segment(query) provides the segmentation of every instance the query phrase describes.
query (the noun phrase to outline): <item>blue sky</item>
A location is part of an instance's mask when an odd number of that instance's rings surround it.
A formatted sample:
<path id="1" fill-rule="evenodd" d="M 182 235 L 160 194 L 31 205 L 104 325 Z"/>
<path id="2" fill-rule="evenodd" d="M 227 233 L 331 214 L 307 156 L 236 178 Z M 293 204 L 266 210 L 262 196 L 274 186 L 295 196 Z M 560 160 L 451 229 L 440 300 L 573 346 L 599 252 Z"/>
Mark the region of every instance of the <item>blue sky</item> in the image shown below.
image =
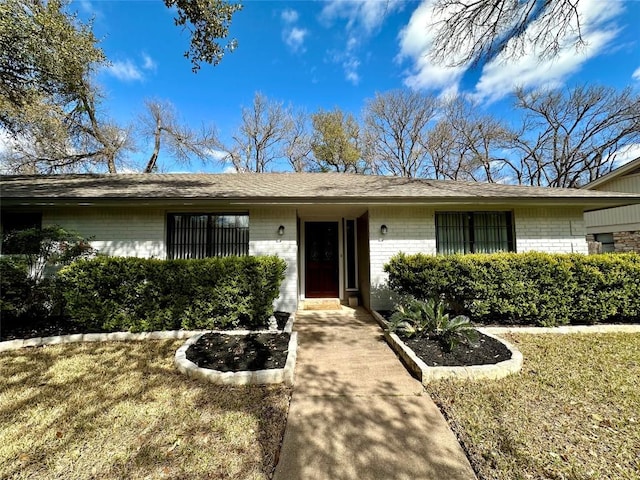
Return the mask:
<path id="1" fill-rule="evenodd" d="M 580 0 L 579 5 L 587 47 L 577 52 L 573 47 L 563 49 L 556 59 L 540 62 L 533 50 L 514 61 L 496 60 L 482 66 L 451 68 L 435 65 L 429 61 L 431 1 L 366 0 L 352 1 L 335 0 L 295 1 L 249 0 L 233 19 L 230 36 L 238 40 L 238 50 L 226 55 L 218 67 L 204 65 L 197 74 L 191 73 L 191 63 L 182 55 L 188 47 L 189 35 L 173 25 L 173 13 L 159 0 L 115 0 L 97 1 L 81 0 L 71 4 L 83 17 L 94 16 L 94 31 L 112 64 L 96 75 L 105 96 L 104 110 L 121 123 L 132 122 L 142 110 L 145 97 L 171 101 L 183 119 L 193 125 L 214 124 L 223 139 L 229 137 L 239 125 L 241 107 L 250 106 L 255 92 L 260 91 L 269 98 L 303 108 L 308 112 L 337 107 L 359 115 L 366 100 L 377 92 L 406 87 L 437 94 L 464 93 L 473 95 L 479 108 L 508 119 L 511 114 L 509 92 L 517 85 L 528 87 L 556 87 L 586 83 L 595 83 L 620 88 L 628 86 L 640 91 L 640 0 Z M 221 171 L 223 166 L 204 166 L 195 162 L 188 169 L 194 171 Z M 170 159 L 160 157 L 164 170 L 174 169 Z M 142 159 L 149 155 L 143 150 L 138 154 Z"/>

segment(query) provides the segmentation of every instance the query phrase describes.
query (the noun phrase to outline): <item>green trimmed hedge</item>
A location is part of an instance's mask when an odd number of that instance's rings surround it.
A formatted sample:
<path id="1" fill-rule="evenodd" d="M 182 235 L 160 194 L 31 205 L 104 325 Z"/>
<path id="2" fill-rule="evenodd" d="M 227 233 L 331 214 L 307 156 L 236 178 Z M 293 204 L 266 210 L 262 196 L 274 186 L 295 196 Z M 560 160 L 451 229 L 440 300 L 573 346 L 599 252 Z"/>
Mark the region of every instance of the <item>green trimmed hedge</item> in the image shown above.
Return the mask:
<path id="1" fill-rule="evenodd" d="M 88 331 L 145 331 L 183 329 L 213 329 L 235 327 L 264 328 L 273 310 L 273 302 L 278 296 L 286 265 L 283 260 L 272 256 L 256 257 L 244 256 L 186 260 L 165 260 L 134 258 L 102 257 L 78 261 L 62 269 L 59 274 L 64 303 L 65 316 L 84 327 Z"/>
<path id="2" fill-rule="evenodd" d="M 441 295 L 452 305 L 455 312 L 470 316 L 474 321 L 483 323 L 530 324 L 549 326 L 568 324 L 589 324 L 611 322 L 640 322 L 640 254 L 612 254 L 596 255 L 525 253 L 487 254 L 438 256 L 398 254 L 384 267 L 389 276 L 389 287 L 401 295 L 410 295 L 422 300 Z"/>

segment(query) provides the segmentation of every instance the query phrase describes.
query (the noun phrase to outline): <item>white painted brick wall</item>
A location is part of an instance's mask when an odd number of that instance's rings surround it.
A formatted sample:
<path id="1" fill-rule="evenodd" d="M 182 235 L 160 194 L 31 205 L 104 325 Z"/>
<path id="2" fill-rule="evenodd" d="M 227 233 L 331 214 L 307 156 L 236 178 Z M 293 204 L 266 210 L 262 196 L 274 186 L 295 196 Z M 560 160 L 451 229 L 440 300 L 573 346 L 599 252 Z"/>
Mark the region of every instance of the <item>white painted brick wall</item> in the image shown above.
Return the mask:
<path id="1" fill-rule="evenodd" d="M 72 208 L 43 211 L 43 224 L 47 225 L 56 224 L 75 231 L 85 237 L 93 237 L 92 244 L 100 253 L 113 256 L 126 256 L 166 258 L 166 232 L 165 227 L 166 209 L 160 208 Z M 249 210 L 250 220 L 250 239 L 249 250 L 251 255 L 277 255 L 287 262 L 286 277 L 281 287 L 281 293 L 275 304 L 275 309 L 293 312 L 297 309 L 298 287 L 296 212 L 295 208 L 253 208 Z M 281 238 L 276 232 L 280 225 L 285 225 L 285 233 Z"/>
<path id="2" fill-rule="evenodd" d="M 274 305 L 276 309 L 291 312 L 296 312 L 298 300 L 298 259 L 297 236 L 297 216 L 296 209 L 291 207 L 263 207 L 263 208 L 250 208 L 250 240 L 249 249 L 251 255 L 276 255 L 286 261 L 287 267 L 284 280 L 281 286 L 280 295 Z M 280 225 L 285 226 L 285 232 L 283 236 L 279 236 L 277 232 Z"/>
<path id="3" fill-rule="evenodd" d="M 165 237 L 165 214 L 163 209 L 137 208 L 126 207 L 120 208 L 110 208 L 68 207 L 63 209 L 47 210 L 43 211 L 43 225 L 49 225 L 56 224 L 76 232 L 85 237 L 93 237 L 92 246 L 103 254 L 113 256 L 131 256 L 147 258 L 153 257 L 160 258 L 166 258 Z"/>
<path id="4" fill-rule="evenodd" d="M 388 309 L 393 307 L 397 299 L 387 287 L 387 276 L 383 269 L 384 264 L 394 255 L 399 252 L 410 254 L 417 253 L 436 254 L 435 229 L 435 209 L 424 207 L 371 207 L 370 212 L 370 238 L 371 308 L 376 309 Z M 585 238 L 585 227 L 581 208 L 568 207 L 548 207 L 546 208 L 515 208 L 514 213 L 516 248 L 517 252 L 536 251 L 552 253 L 587 253 L 587 244 Z M 388 226 L 388 233 L 385 237 L 380 234 L 380 227 L 383 223 Z"/>
<path id="5" fill-rule="evenodd" d="M 165 258 L 165 208 L 92 208 L 72 207 L 55 210 L 44 210 L 43 224 L 57 224 L 76 231 L 85 236 L 94 237 L 93 244 L 101 253 L 111 255 Z M 382 267 L 397 252 L 435 254 L 435 209 L 428 207 L 402 207 L 374 206 L 369 209 L 371 296 L 371 307 L 380 309 L 392 307 L 395 299 L 386 287 L 387 277 Z M 295 207 L 250 207 L 250 255 L 276 254 L 287 262 L 286 278 L 281 287 L 281 293 L 275 305 L 279 310 L 296 311 L 298 299 L 298 274 L 297 216 Z M 554 253 L 587 253 L 584 222 L 581 209 L 572 207 L 516 208 L 514 214 L 517 252 L 538 251 Z M 276 232 L 280 225 L 285 226 L 285 233 L 281 238 Z M 384 223 L 388 228 L 387 235 L 381 236 L 380 227 Z"/>
<path id="6" fill-rule="evenodd" d="M 387 287 L 388 275 L 383 271 L 383 267 L 391 257 L 400 252 L 408 254 L 420 253 L 435 254 L 436 246 L 434 209 L 426 207 L 393 207 L 385 206 L 383 207 L 371 207 L 369 211 L 371 300 L 371 309 L 388 309 L 393 307 L 397 300 L 395 296 Z M 381 225 L 387 225 L 388 233 L 383 236 L 380 231 Z"/>
<path id="7" fill-rule="evenodd" d="M 539 207 L 535 208 L 515 208 L 514 213 L 516 252 L 538 251 L 550 253 L 588 253 L 588 248 L 586 240 L 586 232 L 582 209 L 573 207 Z"/>

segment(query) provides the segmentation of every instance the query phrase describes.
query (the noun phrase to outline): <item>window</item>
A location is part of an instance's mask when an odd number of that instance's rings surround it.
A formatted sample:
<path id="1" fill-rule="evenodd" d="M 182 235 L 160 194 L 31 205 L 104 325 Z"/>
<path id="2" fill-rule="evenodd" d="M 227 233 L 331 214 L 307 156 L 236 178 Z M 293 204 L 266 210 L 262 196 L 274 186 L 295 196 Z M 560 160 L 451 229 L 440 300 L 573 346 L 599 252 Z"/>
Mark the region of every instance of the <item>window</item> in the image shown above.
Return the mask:
<path id="1" fill-rule="evenodd" d="M 595 242 L 601 242 L 601 246 L 600 253 L 606 253 L 615 252 L 615 245 L 614 238 L 612 233 L 606 233 L 602 234 L 598 234 L 594 235 Z"/>
<path id="2" fill-rule="evenodd" d="M 512 220 L 511 212 L 448 212 L 436 214 L 436 248 L 438 254 L 471 253 L 491 253 L 514 250 Z"/>
<path id="3" fill-rule="evenodd" d="M 245 214 L 218 214 L 196 213 L 194 214 L 169 214 L 167 220 L 167 258 L 172 259 L 179 259 L 217 257 L 236 255 L 249 255 L 249 216 Z"/>
<path id="4" fill-rule="evenodd" d="M 352 219 L 347 219 L 345 222 L 345 233 L 344 237 L 345 241 L 346 261 L 346 288 L 349 290 L 357 290 L 357 265 L 356 242 L 356 221 Z"/>
<path id="5" fill-rule="evenodd" d="M 38 229 L 42 228 L 42 212 L 2 212 L 1 217 L 1 223 L 2 237 L 12 232 L 34 228 Z M 3 245 L 1 249 L 3 254 L 14 254 L 37 253 L 40 247 L 37 240 L 33 245 L 22 245 L 27 251 L 19 251 L 14 244 L 13 248 L 8 245 Z"/>

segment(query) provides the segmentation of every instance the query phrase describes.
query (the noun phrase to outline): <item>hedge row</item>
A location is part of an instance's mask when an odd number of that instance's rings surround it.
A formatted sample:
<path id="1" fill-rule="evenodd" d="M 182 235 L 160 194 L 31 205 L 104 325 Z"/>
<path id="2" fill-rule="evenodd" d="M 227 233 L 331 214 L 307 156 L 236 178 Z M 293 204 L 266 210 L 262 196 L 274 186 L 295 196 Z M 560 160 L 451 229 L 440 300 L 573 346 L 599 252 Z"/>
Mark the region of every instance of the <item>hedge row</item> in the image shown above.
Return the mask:
<path id="1" fill-rule="evenodd" d="M 47 293 L 49 284 L 37 284 L 30 276 L 27 264 L 23 261 L 9 256 L 1 256 L 0 261 L 0 322 L 5 322 L 9 326 L 26 318 L 36 318 L 49 315 L 46 308 L 48 297 Z"/>
<path id="2" fill-rule="evenodd" d="M 589 324 L 611 322 L 640 322 L 640 254 L 613 254 L 595 255 L 527 253 L 523 254 L 502 253 L 486 255 L 456 255 L 446 256 L 408 255 L 400 254 L 392 258 L 385 268 L 389 275 L 389 287 L 400 294 L 425 299 L 435 296 L 444 296 L 456 312 L 466 314 L 479 323 L 530 324 L 549 326 L 568 324 Z"/>
<path id="3" fill-rule="evenodd" d="M 147 331 L 181 329 L 212 329 L 242 326 L 249 328 L 265 327 L 273 309 L 273 302 L 278 296 L 286 265 L 284 261 L 276 257 L 258 257 L 246 256 L 189 260 L 165 260 L 134 258 L 99 257 L 89 260 L 79 260 L 59 272 L 59 283 L 63 298 L 65 315 L 89 331 Z"/>

